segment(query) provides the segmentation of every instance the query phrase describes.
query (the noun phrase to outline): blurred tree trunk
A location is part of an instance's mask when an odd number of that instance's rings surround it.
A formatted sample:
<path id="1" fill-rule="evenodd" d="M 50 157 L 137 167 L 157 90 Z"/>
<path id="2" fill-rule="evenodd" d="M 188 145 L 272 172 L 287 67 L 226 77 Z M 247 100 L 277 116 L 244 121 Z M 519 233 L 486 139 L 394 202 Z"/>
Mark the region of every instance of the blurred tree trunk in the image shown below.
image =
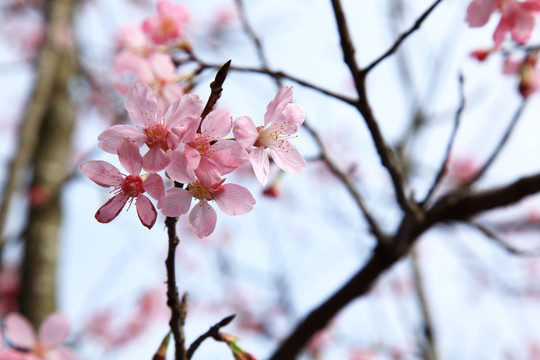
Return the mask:
<path id="1" fill-rule="evenodd" d="M 70 157 L 71 141 L 74 124 L 74 109 L 72 105 L 69 88 L 75 65 L 71 29 L 73 6 L 74 0 L 51 0 L 47 2 L 48 16 L 47 40 L 42 53 L 32 101 L 44 101 L 41 123 L 37 136 L 37 143 L 30 167 L 34 170 L 29 194 L 30 198 L 26 226 L 23 236 L 25 243 L 25 249 L 22 270 L 22 280 L 20 302 L 20 312 L 24 315 L 36 326 L 48 315 L 56 310 L 56 274 L 60 228 L 62 217 L 60 195 L 62 187 L 68 177 L 68 166 Z M 51 80 L 51 71 L 54 76 L 49 83 L 49 91 L 45 96 L 37 97 L 40 86 L 40 81 L 44 78 Z"/>

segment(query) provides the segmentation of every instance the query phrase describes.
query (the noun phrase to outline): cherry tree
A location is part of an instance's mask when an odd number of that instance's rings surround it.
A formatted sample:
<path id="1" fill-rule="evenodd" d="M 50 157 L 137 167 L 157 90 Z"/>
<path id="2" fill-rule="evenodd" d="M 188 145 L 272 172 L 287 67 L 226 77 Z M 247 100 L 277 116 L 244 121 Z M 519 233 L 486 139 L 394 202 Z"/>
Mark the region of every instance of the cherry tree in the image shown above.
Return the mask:
<path id="1" fill-rule="evenodd" d="M 2 9 L 0 76 L 5 80 L 4 166 L 0 224 L 0 313 L 2 320 L 0 359 L 104 359 L 108 358 L 199 359 L 466 359 L 470 358 L 539 359 L 538 307 L 538 216 L 536 192 L 540 191 L 540 176 L 532 132 L 537 131 L 538 52 L 536 20 L 540 14 L 540 0 L 436 0 L 361 2 L 340 0 L 304 2 L 196 1 L 7 0 Z"/>

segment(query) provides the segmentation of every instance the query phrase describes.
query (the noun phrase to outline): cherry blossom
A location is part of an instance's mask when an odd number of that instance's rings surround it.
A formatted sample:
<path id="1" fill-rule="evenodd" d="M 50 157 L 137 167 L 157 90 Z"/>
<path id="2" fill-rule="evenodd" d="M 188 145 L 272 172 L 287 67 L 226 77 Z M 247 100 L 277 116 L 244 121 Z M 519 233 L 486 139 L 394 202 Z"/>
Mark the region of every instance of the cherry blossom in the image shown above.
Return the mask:
<path id="1" fill-rule="evenodd" d="M 178 101 L 184 93 L 184 88 L 178 82 L 182 76 L 175 73 L 175 67 L 170 55 L 162 53 L 154 53 L 146 57 L 137 54 L 129 51 L 124 51 L 117 55 L 114 64 L 114 71 L 120 75 L 131 75 L 135 76 L 135 80 L 143 83 L 149 86 L 156 96 L 160 109 L 166 111 L 167 107 Z M 129 91 L 129 86 L 122 82 L 116 82 L 115 86 L 121 93 L 125 94 Z"/>
<path id="2" fill-rule="evenodd" d="M 191 168 L 196 169 L 196 173 L 205 172 L 214 172 L 217 176 L 227 174 L 238 168 L 245 160 L 245 151 L 239 143 L 232 140 L 224 139 L 230 132 L 232 128 L 232 119 L 227 110 L 216 110 L 209 113 L 201 124 L 200 133 L 196 132 L 188 134 L 184 137 L 185 145 L 184 150 L 189 164 Z"/>
<path id="3" fill-rule="evenodd" d="M 203 105 L 198 96 L 187 94 L 182 96 L 180 100 L 168 107 L 165 114 L 159 109 L 157 101 L 151 89 L 143 83 L 137 83 L 130 87 L 126 97 L 125 106 L 131 119 L 137 127 L 126 125 L 116 125 L 102 132 L 98 138 L 100 148 L 110 153 L 116 153 L 119 143 L 124 139 L 129 139 L 141 146 L 145 143 L 150 150 L 143 156 L 143 168 L 150 172 L 157 172 L 165 168 L 170 161 L 167 151 L 176 149 L 182 139 L 186 130 L 199 126 L 197 120 L 202 110 Z"/>
<path id="4" fill-rule="evenodd" d="M 256 176 L 264 187 L 267 183 L 269 171 L 269 160 L 264 149 L 269 148 L 273 161 L 283 170 L 292 173 L 300 173 L 305 170 L 306 162 L 298 151 L 288 140 L 294 137 L 305 117 L 303 109 L 297 104 L 290 104 L 293 94 L 293 86 L 280 89 L 273 100 L 268 104 L 264 119 L 264 126 L 256 127 L 252 119 L 246 116 L 239 117 L 234 121 L 233 132 L 236 139 L 249 153 L 249 158 Z"/>
<path id="5" fill-rule="evenodd" d="M 523 1 L 513 0 L 472 0 L 467 9 L 466 21 L 472 27 L 480 27 L 485 25 L 489 20 L 493 12 L 498 11 L 501 13 L 501 17 L 493 35 L 496 50 L 501 46 L 507 33 L 511 34 L 512 39 L 520 44 L 526 43 L 529 39 L 535 25 L 535 17 L 540 11 L 540 0 L 527 0 Z"/>
<path id="6" fill-rule="evenodd" d="M 115 195 L 110 199 L 96 212 L 95 217 L 99 222 L 107 223 L 113 220 L 123 208 L 128 201 L 136 200 L 136 205 L 137 213 L 142 224 L 150 229 L 154 224 L 157 217 L 157 213 L 153 204 L 143 193 L 147 192 L 155 199 L 160 200 L 164 195 L 165 190 L 162 178 L 158 174 L 152 173 L 143 178 L 139 174 L 142 168 L 143 159 L 139 153 L 137 145 L 134 142 L 124 139 L 118 147 L 118 153 L 119 159 L 123 167 L 128 171 L 129 175 L 122 174 L 116 167 L 105 161 L 88 161 L 81 164 L 81 169 L 86 176 L 100 186 L 105 187 L 114 187 L 114 191 Z"/>
<path id="7" fill-rule="evenodd" d="M 166 44 L 172 41 L 179 39 L 183 32 L 185 26 L 189 20 L 189 14 L 187 8 L 182 4 L 176 4 L 169 0 L 160 0 L 157 5 L 158 15 L 145 20 L 142 27 L 144 32 L 149 35 L 156 44 Z"/>
<path id="8" fill-rule="evenodd" d="M 171 163 L 166 169 L 171 179 L 186 185 L 186 189 L 175 187 L 167 190 L 165 198 L 158 202 L 158 207 L 165 216 L 176 217 L 189 212 L 189 222 L 194 229 L 196 234 L 201 238 L 209 236 L 215 229 L 217 218 L 215 210 L 208 203 L 213 200 L 226 215 L 242 215 L 252 210 L 255 200 L 249 191 L 240 185 L 232 184 L 223 184 L 226 179 L 221 179 L 214 173 L 202 173 L 197 176 L 189 164 L 184 152 L 177 150 L 171 153 Z M 199 201 L 190 211 L 192 198 Z"/>
<path id="9" fill-rule="evenodd" d="M 10 349 L 0 354 L 0 359 L 11 360 L 37 360 L 41 359 L 46 360 L 76 360 L 77 356 L 67 347 L 60 345 L 65 339 L 69 332 L 69 322 L 67 316 L 61 313 L 55 313 L 47 317 L 41 325 L 37 334 L 28 320 L 18 313 L 11 313 L 6 316 L 5 321 L 5 332 L 8 342 L 17 349 Z"/>

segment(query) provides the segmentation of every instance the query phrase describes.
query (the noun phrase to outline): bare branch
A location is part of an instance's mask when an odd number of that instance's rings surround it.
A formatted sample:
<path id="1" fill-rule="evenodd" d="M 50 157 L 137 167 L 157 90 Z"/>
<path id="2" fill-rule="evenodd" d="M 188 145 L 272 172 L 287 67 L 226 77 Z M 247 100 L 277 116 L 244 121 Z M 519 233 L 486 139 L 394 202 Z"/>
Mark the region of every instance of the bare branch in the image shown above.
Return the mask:
<path id="1" fill-rule="evenodd" d="M 345 62 L 348 66 L 354 81 L 359 98 L 356 107 L 362 115 L 369 130 L 382 163 L 387 170 L 391 178 L 398 202 L 403 211 L 408 213 L 412 213 L 417 217 L 422 217 L 421 211 L 416 204 L 408 200 L 404 191 L 403 179 L 399 165 L 394 153 L 387 144 L 382 135 L 367 98 L 366 83 L 366 73 L 361 71 L 355 59 L 355 50 L 351 39 L 343 10 L 341 5 L 340 0 L 332 0 L 333 9 L 341 41 L 341 45 Z"/>
<path id="2" fill-rule="evenodd" d="M 371 71 L 375 67 L 381 62 L 388 57 L 398 50 L 401 44 L 414 32 L 420 28 L 422 24 L 432 12 L 443 0 L 437 0 L 416 20 L 412 27 L 401 35 L 399 37 L 393 45 L 383 54 L 362 70 L 364 75 Z"/>
<path id="3" fill-rule="evenodd" d="M 219 336 L 219 332 L 221 328 L 227 325 L 234 319 L 236 315 L 230 315 L 220 321 L 213 326 L 206 332 L 197 338 L 190 346 L 187 352 L 187 359 L 191 359 L 193 355 L 199 346 L 208 338 L 212 337 L 216 338 Z"/>
<path id="4" fill-rule="evenodd" d="M 482 177 L 496 159 L 501 151 L 505 145 L 522 114 L 528 102 L 524 99 L 514 114 L 511 121 L 508 126 L 508 127 L 500 141 L 484 165 L 475 175 L 475 176 L 465 183 L 462 187 L 469 187 Z"/>
<path id="5" fill-rule="evenodd" d="M 540 256 L 540 250 L 534 251 L 527 251 L 516 248 L 510 245 L 502 239 L 495 233 L 485 226 L 477 222 L 471 221 L 467 223 L 474 228 L 478 230 L 488 238 L 493 241 L 496 245 L 502 247 L 506 251 L 511 254 L 519 256 Z"/>
<path id="6" fill-rule="evenodd" d="M 423 204 L 427 202 L 440 184 L 441 181 L 446 173 L 449 159 L 450 155 L 461 120 L 462 113 L 464 109 L 465 105 L 464 86 L 464 79 L 462 74 L 460 72 L 459 79 L 460 101 L 459 107 L 456 112 L 454 119 L 454 124 L 447 146 L 444 157 L 438 172 L 432 185 L 428 191 L 422 203 Z"/>

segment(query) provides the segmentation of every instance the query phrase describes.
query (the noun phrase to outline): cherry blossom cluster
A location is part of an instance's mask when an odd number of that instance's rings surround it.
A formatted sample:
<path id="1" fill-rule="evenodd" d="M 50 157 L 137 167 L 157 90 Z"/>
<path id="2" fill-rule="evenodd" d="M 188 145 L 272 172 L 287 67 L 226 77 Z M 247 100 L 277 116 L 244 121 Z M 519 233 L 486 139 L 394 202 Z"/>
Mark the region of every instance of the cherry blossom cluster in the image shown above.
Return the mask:
<path id="1" fill-rule="evenodd" d="M 242 215 L 252 210 L 255 200 L 249 191 L 242 186 L 226 182 L 224 176 L 234 171 L 246 162 L 250 163 L 258 180 L 264 186 L 268 181 L 270 162 L 266 150 L 268 149 L 273 162 L 284 171 L 292 173 L 303 172 L 307 163 L 289 140 L 295 136 L 304 120 L 304 110 L 297 104 L 291 104 L 293 87 L 283 87 L 268 105 L 263 125 L 257 127 L 251 118 L 243 115 L 234 121 L 227 110 L 215 109 L 202 119 L 203 103 L 197 95 L 186 94 L 162 111 L 153 90 L 144 83 L 136 83 L 129 88 L 125 101 L 125 107 L 134 125 L 115 125 L 98 135 L 99 147 L 106 152 L 117 155 L 125 174 L 106 161 L 97 160 L 84 162 L 81 166 L 83 173 L 101 187 L 112 187 L 113 196 L 94 215 L 99 222 L 108 223 L 116 217 L 126 204 L 134 201 L 141 223 L 150 229 L 158 218 L 156 208 L 147 195 L 157 201 L 157 207 L 164 216 L 175 217 L 189 213 L 189 222 L 199 237 L 209 236 L 216 228 L 217 214 L 210 204 L 215 203 L 220 210 L 228 215 Z M 164 175 L 174 181 L 175 186 L 165 189 Z"/>
<path id="2" fill-rule="evenodd" d="M 114 69 L 119 77 L 115 84 L 116 88 L 125 95 L 133 79 L 149 85 L 156 94 L 160 106 L 162 110 L 178 100 L 185 92 L 184 87 L 178 83 L 183 80 L 184 76 L 175 73 L 176 69 L 170 53 L 175 50 L 182 50 L 189 51 L 190 46 L 184 35 L 186 25 L 189 23 L 189 10 L 182 4 L 177 4 L 169 0 L 160 0 L 157 4 L 157 14 L 144 20 L 141 24 L 128 24 L 122 27 L 118 41 L 118 53 L 114 62 Z"/>
<path id="3" fill-rule="evenodd" d="M 540 0 L 472 0 L 467 8 L 466 21 L 471 27 L 481 27 L 487 24 L 494 13 L 500 13 L 500 18 L 493 34 L 494 46 L 489 49 L 476 49 L 470 55 L 482 62 L 490 55 L 500 50 L 503 43 L 509 35 L 512 40 L 519 45 L 526 45 L 530 38 L 536 24 L 536 19 L 540 14 Z M 502 74 L 518 76 L 519 81 L 518 89 L 523 98 L 530 97 L 540 86 L 540 71 L 537 66 L 538 50 L 533 47 L 525 50 L 526 54 L 516 57 L 508 50 L 503 53 L 505 57 Z"/>

